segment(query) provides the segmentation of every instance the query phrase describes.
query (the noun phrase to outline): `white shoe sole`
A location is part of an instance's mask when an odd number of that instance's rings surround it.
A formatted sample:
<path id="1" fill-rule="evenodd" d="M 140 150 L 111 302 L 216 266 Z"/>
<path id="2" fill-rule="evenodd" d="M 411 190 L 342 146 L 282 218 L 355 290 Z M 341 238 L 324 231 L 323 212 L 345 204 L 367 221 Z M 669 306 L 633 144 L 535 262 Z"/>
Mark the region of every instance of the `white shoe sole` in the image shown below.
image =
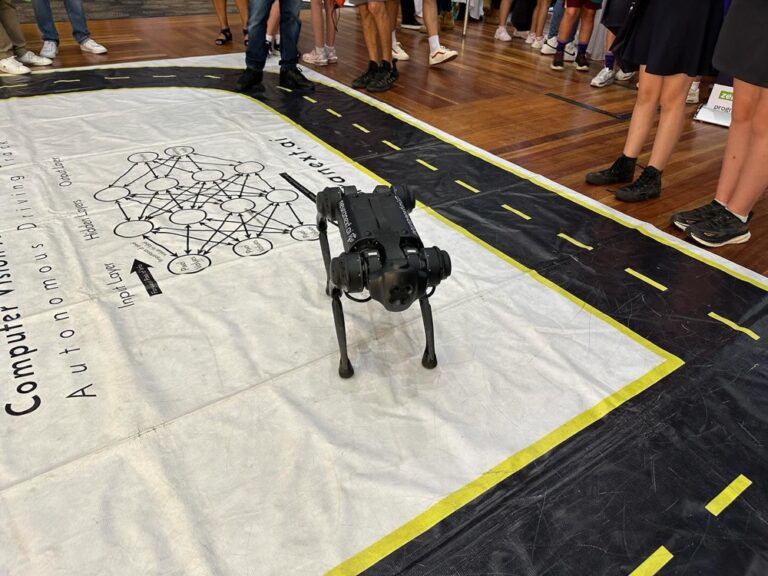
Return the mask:
<path id="1" fill-rule="evenodd" d="M 689 237 L 694 240 L 698 243 L 708 247 L 716 248 L 731 244 L 739 244 L 747 242 L 751 238 L 751 234 L 749 231 L 744 234 L 740 236 L 735 237 L 726 241 L 717 243 L 708 241 L 700 238 L 692 234 L 689 234 Z"/>

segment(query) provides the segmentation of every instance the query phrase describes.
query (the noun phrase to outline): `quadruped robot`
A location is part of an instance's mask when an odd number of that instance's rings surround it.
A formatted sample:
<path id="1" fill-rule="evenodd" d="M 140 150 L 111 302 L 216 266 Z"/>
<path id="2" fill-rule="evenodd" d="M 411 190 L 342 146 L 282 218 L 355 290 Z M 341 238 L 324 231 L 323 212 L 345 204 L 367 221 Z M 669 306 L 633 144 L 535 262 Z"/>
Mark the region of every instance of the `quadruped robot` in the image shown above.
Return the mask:
<path id="1" fill-rule="evenodd" d="M 422 359 L 422 366 L 432 369 L 437 365 L 432 314 L 429 298 L 439 284 L 451 274 L 451 261 L 448 253 L 436 247 L 425 248 L 409 216 L 415 205 L 415 196 L 404 186 L 391 187 L 377 186 L 372 193 L 363 193 L 353 186 L 326 188 L 316 196 L 317 222 L 326 273 L 326 293 L 331 296 L 335 327 L 340 350 L 339 376 L 349 378 L 355 373 L 347 353 L 346 333 L 341 297 L 342 293 L 356 302 L 365 302 L 371 299 L 378 301 L 389 311 L 400 312 L 408 309 L 414 301 L 419 300 L 426 336 L 426 346 Z M 339 257 L 331 258 L 327 235 L 328 221 L 339 226 L 344 251 Z M 370 294 L 367 299 L 358 299 L 349 295 L 366 291 Z"/>

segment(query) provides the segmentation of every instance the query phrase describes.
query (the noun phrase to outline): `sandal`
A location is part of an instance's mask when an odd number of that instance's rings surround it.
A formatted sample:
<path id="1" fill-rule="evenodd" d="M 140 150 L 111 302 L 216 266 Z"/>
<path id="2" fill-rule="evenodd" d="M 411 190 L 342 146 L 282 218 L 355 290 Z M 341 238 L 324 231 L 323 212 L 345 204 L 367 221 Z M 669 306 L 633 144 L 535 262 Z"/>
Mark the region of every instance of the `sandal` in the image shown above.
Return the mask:
<path id="1" fill-rule="evenodd" d="M 246 28 L 243 29 L 244 45 L 247 46 L 248 44 L 248 29 Z"/>
<path id="2" fill-rule="evenodd" d="M 215 43 L 218 47 L 226 44 L 232 41 L 232 34 L 229 28 L 224 28 L 220 30 L 219 37 L 216 38 Z"/>

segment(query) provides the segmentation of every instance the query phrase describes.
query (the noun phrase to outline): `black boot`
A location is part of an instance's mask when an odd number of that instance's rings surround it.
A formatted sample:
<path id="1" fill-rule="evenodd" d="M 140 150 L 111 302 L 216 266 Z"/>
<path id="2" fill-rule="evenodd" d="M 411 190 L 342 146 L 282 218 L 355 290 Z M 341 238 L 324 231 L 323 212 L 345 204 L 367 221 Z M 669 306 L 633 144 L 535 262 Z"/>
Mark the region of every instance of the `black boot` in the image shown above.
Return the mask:
<path id="1" fill-rule="evenodd" d="M 661 193 L 661 180 L 662 172 L 651 166 L 647 166 L 640 175 L 637 180 L 615 192 L 616 198 L 625 202 L 637 202 L 659 197 Z"/>
<path id="2" fill-rule="evenodd" d="M 263 71 L 256 71 L 250 68 L 246 68 L 246 70 L 242 73 L 237 82 L 237 91 L 241 93 L 249 93 L 262 92 L 264 91 L 264 87 L 262 83 L 263 77 Z"/>
<path id="3" fill-rule="evenodd" d="M 353 80 L 351 84 L 352 87 L 357 89 L 364 88 L 373 80 L 379 71 L 379 67 L 377 62 L 373 61 L 369 61 L 369 65 L 367 70 L 362 74 L 358 77 Z"/>
<path id="4" fill-rule="evenodd" d="M 305 77 L 298 68 L 296 65 L 280 69 L 279 86 L 290 90 L 303 91 L 314 91 L 314 84 Z"/>
<path id="5" fill-rule="evenodd" d="M 621 183 L 633 182 L 634 174 L 637 159 L 628 157 L 622 154 L 609 168 L 598 172 L 594 172 L 586 174 L 586 182 L 590 184 L 603 186 Z"/>

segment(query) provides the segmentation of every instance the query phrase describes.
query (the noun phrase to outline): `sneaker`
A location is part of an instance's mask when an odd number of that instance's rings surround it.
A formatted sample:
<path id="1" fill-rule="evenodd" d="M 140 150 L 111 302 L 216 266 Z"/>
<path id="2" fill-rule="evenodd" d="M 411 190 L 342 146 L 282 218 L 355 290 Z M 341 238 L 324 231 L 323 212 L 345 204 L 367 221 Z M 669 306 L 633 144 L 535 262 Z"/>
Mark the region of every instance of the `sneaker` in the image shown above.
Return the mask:
<path id="1" fill-rule="evenodd" d="M 351 86 L 356 89 L 365 88 L 374 78 L 379 71 L 379 67 L 377 63 L 372 61 L 369 61 L 368 69 L 359 76 L 352 81 Z"/>
<path id="2" fill-rule="evenodd" d="M 444 62 L 450 61 L 458 56 L 458 52 L 454 50 L 446 48 L 445 46 L 441 46 L 434 52 L 430 53 L 429 58 L 429 65 L 432 66 L 440 64 Z"/>
<path id="3" fill-rule="evenodd" d="M 80 49 L 85 52 L 96 54 L 103 54 L 108 52 L 107 48 L 101 45 L 92 39 L 90 37 L 84 41 L 80 43 Z"/>
<path id="4" fill-rule="evenodd" d="M 246 68 L 246 70 L 242 73 L 237 82 L 237 91 L 241 93 L 255 93 L 264 91 L 264 87 L 262 83 L 263 79 L 263 72 L 254 70 L 250 68 Z"/>
<path id="5" fill-rule="evenodd" d="M 531 48 L 535 50 L 540 50 L 543 46 L 545 42 L 545 38 L 543 36 L 536 38 L 532 44 L 531 43 Z"/>
<path id="6" fill-rule="evenodd" d="M 418 23 L 419 22 L 416 22 L 412 23 L 401 23 L 400 27 L 404 29 L 417 30 L 417 31 L 421 29 L 423 25 Z"/>
<path id="7" fill-rule="evenodd" d="M 576 60 L 577 54 L 577 49 L 576 45 L 572 42 L 566 44 L 564 53 L 565 55 L 564 60 L 567 62 L 572 62 Z"/>
<path id="8" fill-rule="evenodd" d="M 400 42 L 395 42 L 392 47 L 392 56 L 393 60 L 402 61 L 406 61 L 410 59 L 410 57 L 404 50 Z"/>
<path id="9" fill-rule="evenodd" d="M 694 209 L 673 214 L 672 219 L 672 223 L 681 230 L 685 231 L 691 226 L 702 222 L 709 219 L 726 210 L 725 206 L 714 200 L 703 206 Z"/>
<path id="10" fill-rule="evenodd" d="M 543 55 L 553 55 L 556 53 L 557 43 L 557 36 L 553 36 L 546 39 L 540 49 L 540 53 Z"/>
<path id="11" fill-rule="evenodd" d="M 328 63 L 328 59 L 324 48 L 315 47 L 308 53 L 302 54 L 302 61 L 308 64 L 319 66 L 326 66 Z"/>
<path id="12" fill-rule="evenodd" d="M 335 46 L 331 46 L 325 45 L 325 53 L 329 64 L 338 63 L 338 58 Z"/>
<path id="13" fill-rule="evenodd" d="M 398 74 L 388 62 L 384 61 L 380 66 L 377 73 L 369 83 L 365 86 L 368 91 L 373 92 L 382 92 L 390 89 L 398 77 Z"/>
<path id="14" fill-rule="evenodd" d="M 27 74 L 31 73 L 31 69 L 19 62 L 15 57 L 11 57 L 0 60 L 0 72 L 2 72 L 13 75 L 20 75 Z"/>
<path id="15" fill-rule="evenodd" d="M 575 66 L 578 71 L 589 71 L 589 64 L 587 58 L 586 53 L 579 53 L 576 57 L 575 62 Z"/>
<path id="16" fill-rule="evenodd" d="M 303 91 L 314 91 L 314 83 L 309 80 L 304 76 L 299 68 L 295 66 L 293 66 L 286 68 L 281 68 L 279 76 L 279 86 L 292 90 Z"/>
<path id="17" fill-rule="evenodd" d="M 551 69 L 555 70 L 560 71 L 564 69 L 564 52 L 558 52 L 553 56 L 553 60 L 550 66 Z"/>
<path id="18" fill-rule="evenodd" d="M 616 191 L 614 195 L 617 199 L 626 202 L 637 202 L 651 199 L 659 197 L 661 193 L 661 180 L 662 172 L 651 166 L 646 166 L 638 179 L 626 186 Z"/>
<path id="19" fill-rule="evenodd" d="M 707 220 L 691 225 L 687 230 L 688 237 L 707 247 L 718 247 L 730 244 L 737 244 L 747 242 L 751 236 L 748 225 L 753 215 L 751 211 L 745 224 L 741 219 L 726 209 Z"/>
<path id="20" fill-rule="evenodd" d="M 529 32 L 526 37 L 525 40 L 525 44 L 530 45 L 532 45 L 536 40 L 536 34 L 533 32 Z"/>
<path id="21" fill-rule="evenodd" d="M 635 72 L 625 72 L 621 70 L 618 70 L 615 74 L 615 80 L 618 81 L 628 81 L 632 79 L 635 75 Z"/>
<path id="22" fill-rule="evenodd" d="M 508 32 L 506 28 L 502 26 L 498 26 L 496 30 L 494 35 L 494 39 L 504 42 L 509 42 L 512 40 L 512 36 Z"/>
<path id="23" fill-rule="evenodd" d="M 692 85 L 690 88 L 686 98 L 686 104 L 698 104 L 700 100 L 700 87 Z"/>
<path id="24" fill-rule="evenodd" d="M 44 40 L 43 45 L 39 53 L 41 57 L 52 59 L 56 57 L 58 53 L 58 42 L 49 40 Z"/>
<path id="25" fill-rule="evenodd" d="M 22 56 L 17 58 L 19 62 L 26 65 L 39 66 L 49 66 L 54 62 L 50 59 L 45 57 L 38 56 L 31 51 L 26 51 Z"/>
<path id="26" fill-rule="evenodd" d="M 634 175 L 636 163 L 636 159 L 627 157 L 622 154 L 609 168 L 601 171 L 586 174 L 586 182 L 590 184 L 602 186 L 632 182 Z"/>
<path id="27" fill-rule="evenodd" d="M 513 37 L 518 38 L 527 39 L 527 38 L 530 33 L 530 31 L 522 31 L 515 29 L 512 35 Z"/>
<path id="28" fill-rule="evenodd" d="M 614 82 L 616 77 L 616 73 L 610 68 L 605 67 L 591 80 L 590 85 L 593 87 L 601 88 L 609 85 Z"/>

